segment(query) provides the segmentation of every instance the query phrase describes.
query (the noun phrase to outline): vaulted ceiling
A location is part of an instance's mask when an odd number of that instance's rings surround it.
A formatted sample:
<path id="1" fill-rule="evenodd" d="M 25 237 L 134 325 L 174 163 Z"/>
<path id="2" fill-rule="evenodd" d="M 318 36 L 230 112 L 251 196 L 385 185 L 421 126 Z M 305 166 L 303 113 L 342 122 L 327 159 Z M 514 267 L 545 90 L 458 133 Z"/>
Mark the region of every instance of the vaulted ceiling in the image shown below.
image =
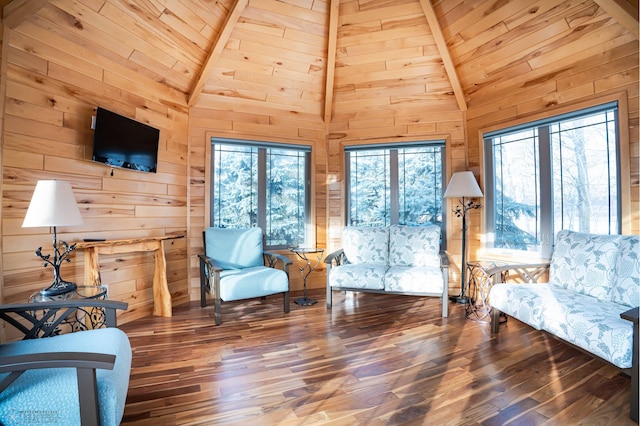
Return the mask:
<path id="1" fill-rule="evenodd" d="M 336 114 L 350 114 L 379 105 L 410 106 L 432 111 L 463 111 L 485 98 L 506 95 L 512 87 L 543 83 L 548 76 L 562 73 L 571 63 L 609 52 L 638 39 L 638 1 L 616 0 L 305 0 L 13 0 L 4 10 L 4 24 L 14 30 L 11 43 L 17 51 L 36 52 L 44 58 L 69 54 L 79 73 L 91 73 L 95 65 L 122 75 L 151 80 L 165 87 L 177 104 L 205 106 L 209 103 L 226 104 L 236 111 L 250 111 L 263 105 L 327 122 Z"/>

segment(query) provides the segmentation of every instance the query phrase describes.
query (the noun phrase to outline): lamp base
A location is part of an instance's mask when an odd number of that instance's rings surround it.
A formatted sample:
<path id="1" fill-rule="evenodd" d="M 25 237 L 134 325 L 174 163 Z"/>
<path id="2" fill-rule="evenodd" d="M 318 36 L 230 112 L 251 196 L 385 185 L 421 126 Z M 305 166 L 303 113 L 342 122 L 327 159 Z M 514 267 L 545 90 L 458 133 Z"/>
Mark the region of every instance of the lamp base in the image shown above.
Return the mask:
<path id="1" fill-rule="evenodd" d="M 68 293 L 77 290 L 77 285 L 71 282 L 61 281 L 62 282 L 52 284 L 50 287 L 43 289 L 38 293 L 43 296 L 48 297 L 55 296 Z"/>
<path id="2" fill-rule="evenodd" d="M 449 299 L 453 302 L 461 304 L 469 304 L 470 302 L 470 298 L 464 295 L 459 295 L 457 296 L 450 296 Z"/>

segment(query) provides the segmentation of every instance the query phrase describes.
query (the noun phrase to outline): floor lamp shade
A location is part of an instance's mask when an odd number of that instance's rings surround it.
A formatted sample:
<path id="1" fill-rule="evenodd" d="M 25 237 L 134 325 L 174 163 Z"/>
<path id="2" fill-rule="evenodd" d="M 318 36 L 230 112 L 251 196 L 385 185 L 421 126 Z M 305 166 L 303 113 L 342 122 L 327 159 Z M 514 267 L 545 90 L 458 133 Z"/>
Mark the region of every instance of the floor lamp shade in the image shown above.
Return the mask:
<path id="1" fill-rule="evenodd" d="M 41 295 L 48 297 L 56 296 L 70 293 L 77 288 L 76 284 L 63 280 L 60 276 L 60 267 L 63 262 L 70 262 L 69 255 L 76 247 L 75 243 L 70 245 L 63 241 L 58 242 L 57 235 L 57 227 L 81 225 L 83 220 L 70 184 L 68 182 L 53 180 L 44 180 L 37 183 L 22 226 L 27 227 L 53 227 L 53 256 L 42 254 L 42 247 L 38 248 L 35 253 L 44 262 L 44 266 L 52 265 L 54 276 L 53 283 L 47 288 L 40 291 Z"/>
<path id="2" fill-rule="evenodd" d="M 470 198 L 484 197 L 473 174 L 471 171 L 454 172 L 444 194 L 444 198 L 461 198 L 465 197 Z"/>
<path id="3" fill-rule="evenodd" d="M 461 271 L 461 291 L 460 295 L 451 297 L 452 300 L 458 303 L 470 303 L 470 299 L 465 295 L 466 277 L 466 231 L 467 225 L 466 223 L 467 211 L 471 209 L 476 209 L 481 206 L 471 201 L 465 203 L 465 198 L 475 198 L 484 197 L 473 174 L 471 171 L 454 172 L 444 194 L 444 198 L 459 198 L 461 205 L 456 208 L 454 212 L 458 217 L 462 217 L 462 248 Z"/>
<path id="4" fill-rule="evenodd" d="M 22 227 L 68 226 L 74 226 L 83 224 L 83 220 L 70 184 L 68 182 L 53 180 L 38 181 L 26 214 Z"/>

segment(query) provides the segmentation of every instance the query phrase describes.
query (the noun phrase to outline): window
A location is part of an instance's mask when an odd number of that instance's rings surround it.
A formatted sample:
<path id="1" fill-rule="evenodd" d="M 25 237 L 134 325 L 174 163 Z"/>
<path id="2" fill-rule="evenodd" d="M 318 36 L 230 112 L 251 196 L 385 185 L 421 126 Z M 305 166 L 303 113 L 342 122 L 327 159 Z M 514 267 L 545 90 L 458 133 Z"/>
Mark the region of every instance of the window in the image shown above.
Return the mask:
<path id="1" fill-rule="evenodd" d="M 310 202 L 310 147 L 293 145 L 281 145 L 213 138 L 212 143 L 212 162 L 213 174 L 211 220 L 211 226 L 236 228 L 260 226 L 266 234 L 265 245 L 270 248 L 283 248 L 298 245 L 304 245 L 309 242 Z"/>
<path id="2" fill-rule="evenodd" d="M 360 226 L 387 226 L 392 224 L 417 225 L 431 223 L 442 225 L 443 218 L 442 211 L 443 206 L 442 191 L 444 176 L 445 141 L 427 142 L 408 145 L 360 146 L 347 147 L 345 154 L 348 201 L 347 199 L 348 224 Z"/>
<path id="3" fill-rule="evenodd" d="M 593 233 L 610 234 L 621 233 L 619 185 L 617 103 L 611 103 L 538 122 L 486 134 L 484 138 L 485 157 L 486 225 L 488 247 L 539 252 L 543 257 L 551 257 L 554 233 L 563 229 Z"/>

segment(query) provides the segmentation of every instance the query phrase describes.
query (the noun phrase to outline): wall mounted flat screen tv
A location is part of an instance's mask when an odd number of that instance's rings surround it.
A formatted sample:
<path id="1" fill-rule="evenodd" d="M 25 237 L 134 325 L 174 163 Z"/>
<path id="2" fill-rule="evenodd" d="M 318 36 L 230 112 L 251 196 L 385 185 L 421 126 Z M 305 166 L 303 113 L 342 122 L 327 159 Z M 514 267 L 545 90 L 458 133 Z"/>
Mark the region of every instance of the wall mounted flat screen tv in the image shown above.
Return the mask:
<path id="1" fill-rule="evenodd" d="M 157 161 L 159 134 L 159 130 L 143 123 L 128 118 L 99 107 L 97 111 L 95 122 L 94 139 L 92 160 L 116 167 L 155 173 L 157 168 Z"/>

